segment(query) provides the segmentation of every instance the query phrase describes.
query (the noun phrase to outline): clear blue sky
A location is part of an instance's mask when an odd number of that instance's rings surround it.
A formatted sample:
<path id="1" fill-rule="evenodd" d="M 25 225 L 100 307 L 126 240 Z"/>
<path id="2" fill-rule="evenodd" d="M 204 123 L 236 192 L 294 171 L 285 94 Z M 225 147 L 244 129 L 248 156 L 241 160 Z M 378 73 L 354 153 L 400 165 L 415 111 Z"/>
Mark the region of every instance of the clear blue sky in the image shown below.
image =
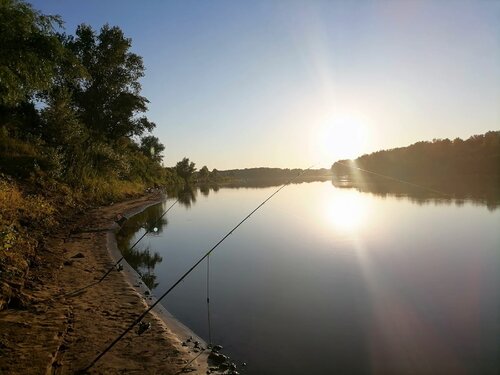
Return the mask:
<path id="1" fill-rule="evenodd" d="M 77 24 L 86 23 L 98 28 L 105 23 L 120 26 L 133 41 L 133 50 L 144 58 L 147 73 L 142 81 L 144 94 L 150 101 L 148 117 L 158 125 L 154 132 L 166 146 L 164 163 L 171 166 L 186 155 L 200 167 L 205 164 L 210 168 L 225 169 L 257 166 L 304 167 L 314 163 L 327 167 L 335 160 L 381 149 L 402 146 L 421 140 L 462 137 L 500 128 L 500 0 L 489 0 L 311 1 L 276 0 L 260 1 L 214 0 L 210 1 L 38 0 L 31 3 L 44 13 L 61 15 L 66 22 L 67 33 L 73 33 Z"/>

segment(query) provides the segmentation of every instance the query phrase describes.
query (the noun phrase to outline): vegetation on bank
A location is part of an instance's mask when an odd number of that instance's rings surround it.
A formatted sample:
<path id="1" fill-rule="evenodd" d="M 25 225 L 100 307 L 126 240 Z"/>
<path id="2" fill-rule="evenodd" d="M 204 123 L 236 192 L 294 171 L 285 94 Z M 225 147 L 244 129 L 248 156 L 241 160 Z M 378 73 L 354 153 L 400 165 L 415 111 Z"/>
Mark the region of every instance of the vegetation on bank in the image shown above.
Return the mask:
<path id="1" fill-rule="evenodd" d="M 0 181 L 0 311 L 10 303 L 11 306 L 23 306 L 25 297 L 22 292 L 27 271 L 31 264 L 36 261 L 36 249 L 45 231 L 57 224 L 55 216 L 56 209 L 50 200 L 38 195 L 23 194 L 14 182 L 4 176 Z"/>
<path id="2" fill-rule="evenodd" d="M 458 138 L 453 140 L 445 139 L 436 139 L 431 142 L 422 141 L 405 147 L 379 151 L 359 157 L 354 160 L 340 160 L 332 165 L 332 173 L 337 176 L 347 175 L 351 179 L 361 178 L 366 179 L 373 179 L 377 177 L 372 174 L 360 173 L 358 168 L 411 182 L 427 182 L 480 180 L 487 184 L 500 186 L 500 131 L 490 131 L 484 134 L 472 136 L 466 140 Z"/>
<path id="3" fill-rule="evenodd" d="M 157 126 L 147 118 L 148 100 L 141 93 L 140 79 L 145 73 L 142 58 L 131 51 L 132 44 L 119 27 L 105 25 L 98 31 L 85 24 L 78 26 L 74 34 L 65 33 L 61 17 L 42 14 L 23 0 L 0 0 L 0 310 L 8 304 L 14 305 L 23 298 L 22 289 L 30 265 L 36 262 L 36 249 L 43 245 L 43 237 L 58 226 L 69 211 L 77 211 L 87 206 L 107 203 L 142 194 L 147 188 L 187 184 L 197 169 L 187 158 L 170 168 L 162 166 L 162 153 L 166 147 L 150 132 Z"/>
<path id="4" fill-rule="evenodd" d="M 144 114 L 147 110 L 148 101 L 141 93 L 140 78 L 145 74 L 142 58 L 131 51 L 131 42 L 118 27 L 103 26 L 98 32 L 83 24 L 77 27 L 74 35 L 64 34 L 60 17 L 43 15 L 24 2 L 16 0 L 2 0 L 0 10 L 0 41 L 2 48 L 0 55 L 0 171 L 21 181 L 52 180 L 64 185 L 88 201 L 101 203 L 139 193 L 146 187 L 181 182 L 175 170 L 161 166 L 162 153 L 165 148 L 155 136 L 148 134 L 156 126 Z"/>

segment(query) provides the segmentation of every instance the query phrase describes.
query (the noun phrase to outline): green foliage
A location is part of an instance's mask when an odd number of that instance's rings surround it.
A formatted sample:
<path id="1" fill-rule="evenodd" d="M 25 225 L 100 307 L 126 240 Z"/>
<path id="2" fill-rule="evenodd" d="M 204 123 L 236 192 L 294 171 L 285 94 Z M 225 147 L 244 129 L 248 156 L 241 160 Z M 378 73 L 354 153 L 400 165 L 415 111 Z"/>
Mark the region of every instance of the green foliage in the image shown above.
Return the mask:
<path id="1" fill-rule="evenodd" d="M 88 77 L 84 79 L 77 85 L 73 87 L 75 104 L 82 121 L 95 136 L 111 141 L 121 138 L 140 135 L 145 131 L 150 131 L 156 126 L 144 116 L 138 116 L 146 111 L 148 100 L 139 94 L 141 88 L 139 80 L 144 74 L 144 67 L 141 57 L 129 51 L 131 46 L 131 40 L 125 37 L 121 29 L 117 27 L 103 26 L 98 35 L 90 26 L 82 24 L 77 28 L 75 37 L 71 36 L 65 38 L 65 45 L 78 59 L 88 73 Z"/>
<path id="2" fill-rule="evenodd" d="M 208 181 L 209 177 L 210 177 L 210 173 L 207 166 L 203 166 L 199 171 L 198 174 L 198 180 L 203 181 Z"/>
<path id="3" fill-rule="evenodd" d="M 162 159 L 162 152 L 164 151 L 165 147 L 159 140 L 156 136 L 146 136 L 141 139 L 141 143 L 140 148 L 144 155 L 153 161 L 158 162 L 156 163 L 161 163 Z"/>
<path id="4" fill-rule="evenodd" d="M 14 107 L 0 106 L 0 126 L 4 127 L 7 132 L 13 137 L 24 140 L 30 140 L 34 137 L 38 137 L 39 136 L 42 125 L 39 112 L 33 102 L 24 101 L 19 103 Z"/>
<path id="5" fill-rule="evenodd" d="M 47 144 L 53 146 L 81 144 L 88 136 L 86 129 L 80 122 L 77 114 L 72 105 L 72 99 L 71 92 L 65 88 L 54 90 L 48 99 L 47 106 L 41 112 L 41 116 L 43 123 L 42 135 Z"/>
<path id="6" fill-rule="evenodd" d="M 43 15 L 24 2 L 16 0 L 0 0 L 0 145 L 0 171 L 24 179 L 50 179 L 68 185 L 74 194 L 98 202 L 118 199 L 143 192 L 146 187 L 180 182 L 176 173 L 161 166 L 162 153 L 165 148 L 156 136 L 146 135 L 136 145 L 134 138 L 153 128 L 154 124 L 141 115 L 147 108 L 147 99 L 140 95 L 139 79 L 145 74 L 141 57 L 131 52 L 131 40 L 125 37 L 119 28 L 106 25 L 96 32 L 86 25 L 79 25 L 75 36 L 56 33 L 56 29 L 62 22 L 59 17 Z"/>
<path id="7" fill-rule="evenodd" d="M 58 208 L 83 207 L 87 204 L 102 204 L 144 194 L 145 188 L 184 184 L 194 172 L 194 162 L 182 167 L 183 179 L 178 175 L 175 168 L 164 168 L 161 164 L 164 145 L 153 135 L 140 136 L 156 127 L 144 115 L 149 100 L 140 95 L 141 88 L 139 80 L 144 74 L 142 58 L 130 51 L 131 42 L 118 27 L 103 26 L 98 33 L 86 25 L 79 25 L 75 36 L 56 33 L 62 22 L 59 17 L 43 15 L 22 0 L 0 0 L 0 287 L 0 311 L 8 304 L 11 297 L 19 293 L 40 239 L 57 225 Z M 161 259 L 155 254 L 144 253 L 141 260 L 146 268 L 143 278 L 153 288 L 156 284 L 154 275 L 150 271 Z"/>
<path id="8" fill-rule="evenodd" d="M 0 106 L 12 107 L 28 99 L 38 92 L 48 90 L 52 87 L 54 78 L 58 73 L 60 65 L 71 60 L 71 56 L 62 44 L 55 30 L 62 25 L 61 17 L 44 15 L 34 9 L 27 3 L 17 0 L 0 0 Z"/>
<path id="9" fill-rule="evenodd" d="M 185 183 L 190 179 L 195 169 L 188 159 L 180 162 L 176 168 L 164 168 L 161 164 L 164 146 L 157 137 L 149 134 L 138 139 L 144 132 L 152 130 L 156 126 L 143 115 L 147 108 L 148 99 L 140 95 L 141 88 L 139 80 L 144 74 L 144 66 L 141 57 L 131 52 L 131 40 L 125 37 L 120 28 L 105 25 L 97 32 L 87 25 L 79 25 L 74 35 L 56 33 L 63 21 L 58 17 L 43 15 L 22 0 L 0 0 L 0 116 L 0 172 L 28 181 L 42 181 L 59 186 L 57 190 L 66 189 L 78 199 L 104 202 L 142 193 L 146 187 Z"/>
<path id="10" fill-rule="evenodd" d="M 188 158 L 184 157 L 183 159 L 176 164 L 176 171 L 178 175 L 186 181 L 189 181 L 193 175 L 193 174 L 196 170 L 195 165 L 195 163 L 191 162 Z"/>
<path id="11" fill-rule="evenodd" d="M 50 166 L 51 163 L 45 160 L 44 150 L 39 140 L 33 139 L 30 141 L 24 141 L 10 136 L 5 126 L 0 128 L 0 129 L 0 171 L 16 177 L 23 178 L 29 177 L 29 176 L 35 169 L 40 168 L 40 164 L 42 167 Z"/>

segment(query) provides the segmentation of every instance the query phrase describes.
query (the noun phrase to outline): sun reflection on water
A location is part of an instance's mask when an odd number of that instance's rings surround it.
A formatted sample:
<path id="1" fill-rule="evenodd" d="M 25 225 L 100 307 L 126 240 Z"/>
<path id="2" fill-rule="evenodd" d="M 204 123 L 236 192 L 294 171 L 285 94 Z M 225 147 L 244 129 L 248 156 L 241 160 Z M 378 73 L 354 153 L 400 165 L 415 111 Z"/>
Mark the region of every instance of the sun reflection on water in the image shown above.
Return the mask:
<path id="1" fill-rule="evenodd" d="M 327 204 L 325 208 L 328 219 L 335 227 L 338 230 L 345 232 L 355 232 L 367 223 L 369 208 L 364 200 L 357 194 L 353 194 L 350 192 L 345 192 L 347 193 L 335 194 Z"/>

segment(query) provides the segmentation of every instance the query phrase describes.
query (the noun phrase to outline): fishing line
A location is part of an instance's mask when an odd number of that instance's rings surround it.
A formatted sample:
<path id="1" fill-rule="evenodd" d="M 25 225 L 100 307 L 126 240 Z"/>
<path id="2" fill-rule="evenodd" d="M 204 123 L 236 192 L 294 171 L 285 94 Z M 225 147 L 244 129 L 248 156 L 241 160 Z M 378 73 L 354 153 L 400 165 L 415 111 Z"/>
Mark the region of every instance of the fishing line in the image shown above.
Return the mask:
<path id="1" fill-rule="evenodd" d="M 207 258 L 207 274 L 206 285 L 206 289 L 207 299 L 206 297 L 207 305 L 207 313 L 208 331 L 209 345 L 211 348 L 212 344 L 211 326 L 210 305 L 210 255 L 208 255 Z"/>
<path id="2" fill-rule="evenodd" d="M 228 237 L 237 229 L 258 210 L 285 187 L 314 166 L 311 166 L 284 184 L 280 187 L 262 202 L 245 217 L 225 235 L 211 248 L 190 268 L 164 293 L 149 307 L 140 315 L 117 337 L 85 368 L 79 372 L 85 372 L 91 368 L 110 350 L 136 325 L 158 304 L 194 270 L 204 259 L 209 257 L 212 252 Z M 393 177 L 354 166 L 350 166 L 340 162 L 335 162 L 349 168 L 354 168 L 360 171 L 364 172 L 405 184 L 417 187 L 443 195 L 449 197 L 453 197 L 450 194 L 428 187 Z M 207 258 L 207 300 L 209 327 L 209 341 L 211 341 L 209 306 L 209 261 Z"/>
<path id="3" fill-rule="evenodd" d="M 450 198 L 454 197 L 450 194 L 422 185 L 410 182 L 397 178 L 385 175 L 375 172 L 360 168 L 356 166 L 352 165 L 348 165 L 338 161 L 334 164 L 339 164 L 347 168 L 353 168 L 358 170 L 364 172 L 381 177 L 394 181 L 416 187 L 436 193 L 446 196 Z"/>
<path id="4" fill-rule="evenodd" d="M 71 292 L 66 293 L 61 295 L 60 297 L 69 297 L 74 296 L 93 286 L 98 284 L 102 282 L 117 266 L 124 258 L 123 254 L 103 275 L 99 280 L 93 282 L 83 287 L 77 289 Z M 153 224 L 151 230 L 146 228 L 145 231 L 139 238 L 127 251 L 133 250 L 138 243 L 148 234 L 155 230 L 157 225 L 166 214 L 178 203 L 180 198 L 178 198 L 168 209 L 163 212 L 160 216 Z"/>
<path id="5" fill-rule="evenodd" d="M 228 237 L 237 229 L 257 211 L 284 188 L 315 165 L 312 165 L 284 184 L 275 191 L 255 208 L 226 234 L 211 248 L 191 267 L 164 293 L 149 307 L 141 314 L 117 337 L 86 367 L 80 371 L 82 372 L 88 371 L 92 367 L 137 324 L 178 285 L 206 258 Z"/>

